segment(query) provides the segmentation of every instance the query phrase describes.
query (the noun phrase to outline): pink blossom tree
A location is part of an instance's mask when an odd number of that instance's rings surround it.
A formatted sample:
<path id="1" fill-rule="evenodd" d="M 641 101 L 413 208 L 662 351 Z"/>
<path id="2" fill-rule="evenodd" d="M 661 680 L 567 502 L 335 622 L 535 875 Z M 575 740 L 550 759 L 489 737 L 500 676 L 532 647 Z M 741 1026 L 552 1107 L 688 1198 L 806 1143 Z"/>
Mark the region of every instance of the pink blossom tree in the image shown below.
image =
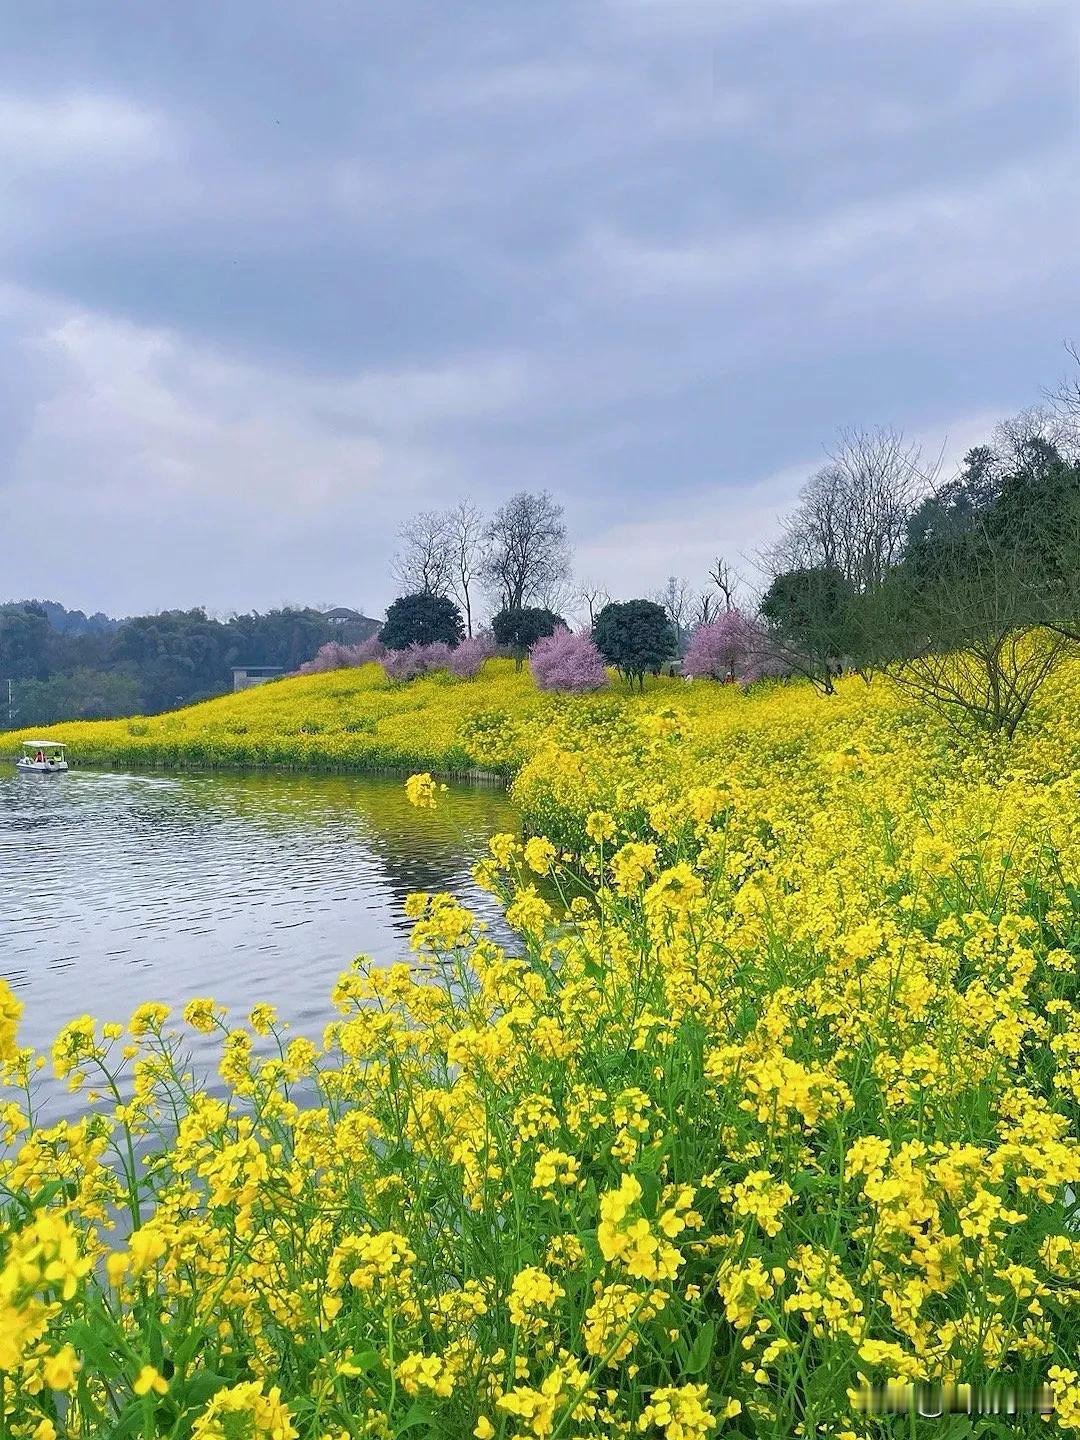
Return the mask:
<path id="1" fill-rule="evenodd" d="M 719 615 L 716 620 L 699 626 L 693 633 L 683 664 L 683 673 L 693 678 L 706 678 L 728 682 L 751 683 L 762 676 L 763 644 L 758 627 L 736 608 Z"/>
<path id="2" fill-rule="evenodd" d="M 385 647 L 376 633 L 364 641 L 348 648 L 351 658 L 350 663 L 355 666 L 381 661 L 386 652 Z"/>
<path id="3" fill-rule="evenodd" d="M 405 682 L 421 675 L 443 670 L 460 679 L 473 679 L 480 671 L 484 662 L 495 653 L 495 645 L 490 634 L 481 633 L 474 637 L 468 637 L 453 648 L 441 641 L 424 644 L 414 644 L 402 649 L 386 651 L 382 659 L 383 669 L 388 679 L 395 682 Z"/>
<path id="4" fill-rule="evenodd" d="M 385 654 L 385 648 L 375 636 L 355 645 L 347 645 L 334 641 L 324 644 L 313 658 L 300 666 L 297 673 L 302 674 L 322 673 L 343 668 L 351 668 L 381 660 Z"/>
<path id="5" fill-rule="evenodd" d="M 450 669 L 453 652 L 453 648 L 444 641 L 434 641 L 421 647 L 423 654 L 423 667 L 425 672 L 431 672 Z"/>
<path id="6" fill-rule="evenodd" d="M 541 638 L 532 647 L 529 653 L 529 665 L 536 684 L 543 690 L 582 693 L 603 688 L 608 682 L 608 675 L 602 656 L 589 635 L 574 634 L 560 625 L 552 635 Z"/>
<path id="7" fill-rule="evenodd" d="M 416 678 L 427 670 L 426 646 L 413 644 L 405 648 L 388 650 L 381 661 L 382 666 L 387 679 L 394 682 L 404 682 Z"/>
<path id="8" fill-rule="evenodd" d="M 460 679 L 472 679 L 478 675 L 485 661 L 493 656 L 496 648 L 493 637 L 487 632 L 481 632 L 476 635 L 465 639 L 450 653 L 449 664 L 450 673 Z"/>

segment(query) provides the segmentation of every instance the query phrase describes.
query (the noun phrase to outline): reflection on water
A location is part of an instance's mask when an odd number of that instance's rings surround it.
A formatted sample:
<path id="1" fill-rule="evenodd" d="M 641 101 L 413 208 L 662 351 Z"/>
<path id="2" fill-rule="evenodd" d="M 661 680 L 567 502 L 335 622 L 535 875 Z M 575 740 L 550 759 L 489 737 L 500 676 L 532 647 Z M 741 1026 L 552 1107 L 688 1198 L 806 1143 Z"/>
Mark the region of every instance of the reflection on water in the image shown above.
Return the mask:
<path id="1" fill-rule="evenodd" d="M 20 1041 L 47 1048 L 60 1025 L 87 1011 L 100 1019 L 124 1019 L 146 999 L 177 1004 L 205 994 L 244 1014 L 256 998 L 275 1003 L 297 1032 L 317 1036 L 331 1012 L 327 996 L 336 976 L 361 951 L 383 962 L 407 957 L 409 924 L 401 912 L 405 896 L 413 890 L 451 890 L 492 921 L 498 911 L 471 880 L 470 869 L 494 830 L 515 828 L 516 819 L 504 791 L 454 786 L 434 812 L 410 807 L 400 779 L 209 774 L 172 777 L 75 773 L 60 777 L 0 774 L 0 971 L 25 1005 Z M 204 1037 L 192 1036 L 195 1058 L 209 1058 Z"/>

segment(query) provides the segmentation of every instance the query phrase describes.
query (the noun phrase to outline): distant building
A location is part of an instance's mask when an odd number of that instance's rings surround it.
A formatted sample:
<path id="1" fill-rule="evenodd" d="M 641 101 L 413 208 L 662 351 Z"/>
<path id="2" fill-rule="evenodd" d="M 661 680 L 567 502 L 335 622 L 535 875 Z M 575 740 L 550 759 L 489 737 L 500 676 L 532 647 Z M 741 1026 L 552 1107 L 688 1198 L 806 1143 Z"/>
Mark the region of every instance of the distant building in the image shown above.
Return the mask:
<path id="1" fill-rule="evenodd" d="M 325 619 L 331 623 L 337 633 L 336 638 L 345 644 L 361 644 L 377 633 L 381 627 L 381 622 L 347 607 L 339 606 L 322 612 Z"/>
<path id="2" fill-rule="evenodd" d="M 234 691 L 239 691 L 263 684 L 285 673 L 283 667 L 279 667 L 259 665 L 232 666 L 233 684 Z"/>

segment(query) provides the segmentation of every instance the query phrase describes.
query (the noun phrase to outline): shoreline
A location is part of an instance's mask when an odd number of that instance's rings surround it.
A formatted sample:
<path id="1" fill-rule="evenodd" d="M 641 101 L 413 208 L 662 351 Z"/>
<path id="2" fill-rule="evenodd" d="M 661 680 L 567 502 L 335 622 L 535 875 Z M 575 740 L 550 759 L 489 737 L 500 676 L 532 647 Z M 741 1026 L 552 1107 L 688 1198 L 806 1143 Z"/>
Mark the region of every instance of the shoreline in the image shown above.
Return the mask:
<path id="1" fill-rule="evenodd" d="M 509 789 L 514 776 L 480 768 L 460 769 L 439 769 L 412 765 L 392 766 L 323 766 L 275 764 L 249 764 L 239 763 L 216 765 L 162 761 L 149 764 L 126 763 L 116 766 L 108 759 L 84 760 L 68 755 L 70 770 L 90 770 L 138 773 L 143 772 L 239 773 L 320 776 L 364 776 L 407 777 L 419 771 L 430 773 L 434 779 L 487 785 Z M 18 754 L 0 752 L 0 763 L 14 764 Z"/>

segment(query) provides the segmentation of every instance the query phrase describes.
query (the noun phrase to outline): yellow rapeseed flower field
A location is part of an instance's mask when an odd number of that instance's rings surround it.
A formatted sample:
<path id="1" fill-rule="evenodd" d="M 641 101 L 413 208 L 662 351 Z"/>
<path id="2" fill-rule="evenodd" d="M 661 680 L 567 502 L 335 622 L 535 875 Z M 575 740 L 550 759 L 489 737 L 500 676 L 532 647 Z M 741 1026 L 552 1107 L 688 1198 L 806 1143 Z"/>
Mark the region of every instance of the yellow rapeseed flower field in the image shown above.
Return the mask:
<path id="1" fill-rule="evenodd" d="M 254 997 L 247 1017 L 197 996 L 175 1017 L 152 997 L 132 1017 L 82 1017 L 58 1036 L 50 1062 L 87 1101 L 84 1121 L 51 1125 L 33 1115 L 34 1056 L 17 1048 L 18 1004 L 0 985 L 0 1048 L 7 1079 L 0 1271 L 0 1433 L 21 1437 L 440 1437 L 485 1440 L 830 1436 L 843 1440 L 893 1433 L 874 1405 L 905 1405 L 932 1381 L 960 1408 L 985 1409 L 989 1390 L 1044 1397 L 1052 1416 L 1019 1415 L 1010 1434 L 1080 1430 L 1080 1010 L 1080 671 L 1064 671 L 1012 744 L 960 737 L 878 681 L 845 680 L 828 700 L 797 684 L 743 696 L 734 687 L 657 681 L 641 696 L 557 697 L 497 661 L 474 683 L 435 677 L 392 688 L 373 667 L 285 682 L 159 718 L 62 727 L 74 759 L 116 762 L 410 767 L 413 803 L 439 806 L 438 774 L 485 768 L 511 776 L 526 836 L 495 835 L 477 878 L 501 896 L 517 943 L 504 948 L 450 895 L 411 896 L 412 957 L 387 970 L 356 961 L 333 991 L 339 1018 L 315 1044 Z M 184 1028 L 221 1032 L 216 1086 L 198 1089 L 184 1061 Z M 988 1421 L 921 1420 L 899 1421 L 904 1435 L 978 1434 Z"/>

